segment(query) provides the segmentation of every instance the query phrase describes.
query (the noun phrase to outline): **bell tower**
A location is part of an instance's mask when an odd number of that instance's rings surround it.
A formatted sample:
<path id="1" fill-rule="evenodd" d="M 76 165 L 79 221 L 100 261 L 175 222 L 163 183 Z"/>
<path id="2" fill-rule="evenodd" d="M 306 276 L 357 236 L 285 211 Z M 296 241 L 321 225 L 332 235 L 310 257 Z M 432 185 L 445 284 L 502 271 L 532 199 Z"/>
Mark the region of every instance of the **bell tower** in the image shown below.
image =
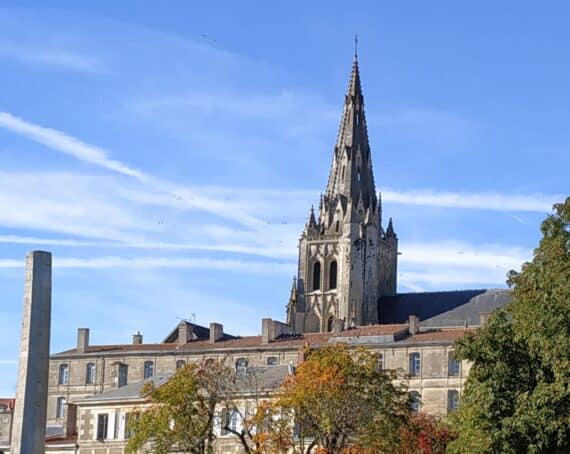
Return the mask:
<path id="1" fill-rule="evenodd" d="M 344 329 L 355 326 L 378 323 L 379 312 L 378 301 L 381 295 L 393 295 L 396 291 L 397 259 L 397 239 L 391 218 L 387 230 L 383 231 L 381 200 L 376 193 L 360 77 L 358 59 L 355 53 L 349 82 L 326 190 L 321 196 L 317 215 L 312 206 L 299 242 L 298 275 L 294 281 L 287 310 L 287 321 L 297 332 L 324 332 Z"/>

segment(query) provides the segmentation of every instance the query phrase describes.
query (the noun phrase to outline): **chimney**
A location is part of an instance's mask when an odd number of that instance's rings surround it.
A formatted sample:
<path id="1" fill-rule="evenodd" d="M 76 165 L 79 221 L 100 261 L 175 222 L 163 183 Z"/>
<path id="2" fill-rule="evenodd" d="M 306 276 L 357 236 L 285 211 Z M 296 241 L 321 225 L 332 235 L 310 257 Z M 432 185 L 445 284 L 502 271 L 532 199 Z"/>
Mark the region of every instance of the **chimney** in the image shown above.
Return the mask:
<path id="1" fill-rule="evenodd" d="M 210 322 L 210 337 L 209 341 L 210 343 L 214 343 L 219 341 L 223 339 L 224 335 L 223 329 L 223 325 L 221 324 L 212 322 L 211 324 Z"/>
<path id="2" fill-rule="evenodd" d="M 183 320 L 184 321 L 181 321 L 178 327 L 178 343 L 181 344 L 185 344 L 190 340 L 192 339 L 192 334 L 193 330 L 192 325 L 187 322 Z"/>
<path id="3" fill-rule="evenodd" d="M 90 332 L 89 328 L 78 328 L 77 333 L 77 348 L 76 348 L 78 353 L 84 353 L 86 352 L 88 347 L 89 347 L 89 338 Z"/>
<path id="4" fill-rule="evenodd" d="M 491 315 L 491 312 L 482 312 L 480 313 L 479 314 L 479 325 L 482 326 L 487 323 Z"/>
<path id="5" fill-rule="evenodd" d="M 408 330 L 410 335 L 414 335 L 418 333 L 419 331 L 419 326 L 420 320 L 418 316 L 414 315 L 409 315 L 408 326 Z"/>
<path id="6" fill-rule="evenodd" d="M 262 318 L 262 336 L 261 340 L 262 344 L 267 344 L 275 340 L 283 335 L 293 334 L 293 330 L 290 325 L 277 321 L 273 320 L 270 318 Z"/>
<path id="7" fill-rule="evenodd" d="M 141 331 L 137 331 L 132 337 L 132 344 L 135 345 L 139 345 L 143 343 L 143 335 L 139 332 Z"/>

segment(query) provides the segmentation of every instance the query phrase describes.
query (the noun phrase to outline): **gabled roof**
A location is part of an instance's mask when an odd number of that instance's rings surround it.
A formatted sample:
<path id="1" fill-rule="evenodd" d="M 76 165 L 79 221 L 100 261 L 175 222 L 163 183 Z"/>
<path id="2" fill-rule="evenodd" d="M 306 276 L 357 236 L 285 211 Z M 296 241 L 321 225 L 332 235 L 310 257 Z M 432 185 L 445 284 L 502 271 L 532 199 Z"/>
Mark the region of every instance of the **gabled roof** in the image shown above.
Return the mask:
<path id="1" fill-rule="evenodd" d="M 209 328 L 183 320 L 174 328 L 164 340 L 163 343 L 174 343 L 178 341 L 179 330 L 180 324 L 185 323 L 188 329 L 192 334 L 192 340 L 205 340 L 209 339 L 210 332 Z"/>
<path id="2" fill-rule="evenodd" d="M 403 293 L 392 296 L 381 297 L 379 301 L 379 316 L 382 323 L 405 323 L 410 315 L 419 316 L 422 327 L 445 327 L 480 326 L 480 314 L 491 312 L 498 308 L 505 306 L 511 300 L 511 292 L 507 289 L 495 289 L 489 290 L 481 289 L 479 290 L 468 290 L 416 293 Z"/>

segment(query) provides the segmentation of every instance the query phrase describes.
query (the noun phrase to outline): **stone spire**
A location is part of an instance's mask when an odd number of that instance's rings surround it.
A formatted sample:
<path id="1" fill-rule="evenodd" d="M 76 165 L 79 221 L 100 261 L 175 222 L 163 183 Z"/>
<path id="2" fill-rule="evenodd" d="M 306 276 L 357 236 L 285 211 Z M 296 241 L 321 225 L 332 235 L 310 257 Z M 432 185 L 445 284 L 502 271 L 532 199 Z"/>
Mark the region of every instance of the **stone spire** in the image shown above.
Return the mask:
<path id="1" fill-rule="evenodd" d="M 348 201 L 352 202 L 354 209 L 360 199 L 365 210 L 371 208 L 374 212 L 377 207 L 377 199 L 372 168 L 371 156 L 364 108 L 364 104 L 359 69 L 358 58 L 355 54 L 341 119 L 338 135 L 334 151 L 333 160 L 326 191 L 326 200 L 336 205 L 338 198 L 344 203 Z"/>
<path id="2" fill-rule="evenodd" d="M 397 238 L 396 234 L 394 230 L 392 218 L 390 217 L 386 232 L 386 237 L 389 238 Z"/>

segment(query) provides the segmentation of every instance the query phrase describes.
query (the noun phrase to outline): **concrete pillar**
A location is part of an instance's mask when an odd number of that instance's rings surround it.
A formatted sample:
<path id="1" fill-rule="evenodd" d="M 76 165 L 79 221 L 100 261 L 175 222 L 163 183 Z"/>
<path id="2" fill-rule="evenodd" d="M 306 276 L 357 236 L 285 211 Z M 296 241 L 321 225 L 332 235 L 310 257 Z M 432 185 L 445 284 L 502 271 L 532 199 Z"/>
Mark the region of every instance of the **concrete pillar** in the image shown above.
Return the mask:
<path id="1" fill-rule="evenodd" d="M 43 454 L 45 450 L 45 440 L 50 339 L 51 311 L 51 303 L 52 259 L 50 252 L 34 251 L 27 254 L 26 264 L 23 316 L 19 360 L 18 378 L 10 454 Z"/>

